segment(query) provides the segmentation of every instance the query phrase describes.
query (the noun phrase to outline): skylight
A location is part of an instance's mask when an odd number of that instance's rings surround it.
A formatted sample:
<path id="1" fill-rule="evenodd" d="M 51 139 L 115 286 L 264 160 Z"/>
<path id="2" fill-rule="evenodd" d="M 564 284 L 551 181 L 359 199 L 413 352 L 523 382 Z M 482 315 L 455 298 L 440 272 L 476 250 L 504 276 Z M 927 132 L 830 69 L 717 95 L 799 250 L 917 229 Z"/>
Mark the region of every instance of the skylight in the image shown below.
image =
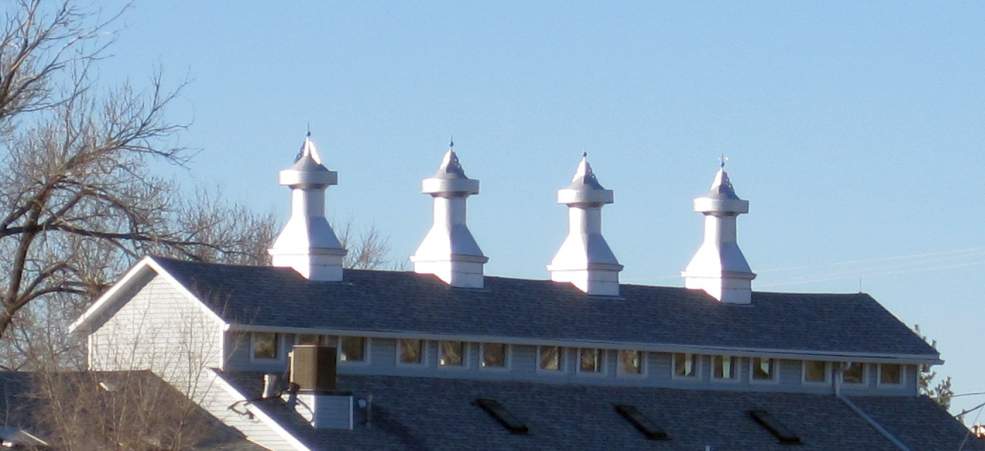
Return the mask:
<path id="1" fill-rule="evenodd" d="M 517 418 L 497 401 L 492 399 L 487 399 L 481 398 L 475 400 L 474 404 L 481 408 L 488 413 L 510 432 L 514 434 L 527 434 L 528 430 L 527 426 Z"/>
<path id="2" fill-rule="evenodd" d="M 657 427 L 633 405 L 618 405 L 614 405 L 615 410 L 629 422 L 649 440 L 665 440 L 669 439 L 668 434 Z"/>
<path id="3" fill-rule="evenodd" d="M 754 420 L 778 439 L 780 443 L 789 444 L 798 444 L 802 442 L 797 435 L 765 410 L 752 410 L 748 412 Z"/>

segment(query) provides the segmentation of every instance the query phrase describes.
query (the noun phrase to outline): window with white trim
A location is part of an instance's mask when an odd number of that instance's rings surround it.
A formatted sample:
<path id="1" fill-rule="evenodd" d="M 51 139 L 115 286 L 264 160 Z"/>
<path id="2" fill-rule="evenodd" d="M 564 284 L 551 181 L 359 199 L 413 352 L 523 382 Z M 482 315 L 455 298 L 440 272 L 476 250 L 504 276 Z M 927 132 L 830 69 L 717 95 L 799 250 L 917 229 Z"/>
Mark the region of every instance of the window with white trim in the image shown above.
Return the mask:
<path id="1" fill-rule="evenodd" d="M 820 361 L 805 360 L 803 363 L 803 382 L 808 383 L 827 383 L 829 380 L 828 362 Z"/>
<path id="2" fill-rule="evenodd" d="M 641 351 L 633 350 L 620 350 L 618 353 L 618 362 L 619 374 L 628 375 L 642 375 L 643 373 L 644 358 L 645 354 Z"/>
<path id="3" fill-rule="evenodd" d="M 842 383 L 847 384 L 860 385 L 865 383 L 865 367 L 864 363 L 858 362 L 847 362 L 843 368 L 841 374 Z"/>
<path id="4" fill-rule="evenodd" d="M 501 343 L 483 343 L 480 345 L 481 349 L 481 353 L 480 366 L 483 368 L 505 368 L 507 364 L 509 345 Z"/>
<path id="5" fill-rule="evenodd" d="M 439 350 L 438 365 L 442 367 L 463 367 L 465 364 L 465 358 L 466 346 L 465 342 L 457 341 L 439 341 L 438 346 Z"/>
<path id="6" fill-rule="evenodd" d="M 672 361 L 672 373 L 675 378 L 696 378 L 698 374 L 697 365 L 698 360 L 696 355 L 689 353 L 674 353 Z"/>
<path id="7" fill-rule="evenodd" d="M 263 360 L 269 360 L 278 359 L 279 355 L 279 334 L 264 332 L 252 332 L 252 355 L 254 359 Z"/>
<path id="8" fill-rule="evenodd" d="M 751 380 L 759 382 L 767 382 L 777 380 L 777 363 L 776 359 L 755 357 L 750 359 L 751 369 Z"/>
<path id="9" fill-rule="evenodd" d="M 556 346 L 540 346 L 538 349 L 538 369 L 544 371 L 561 371 L 563 362 L 562 352 L 563 348 Z"/>
<path id="10" fill-rule="evenodd" d="M 578 370 L 582 373 L 602 373 L 604 368 L 603 369 L 604 350 L 593 348 L 579 348 L 579 361 Z"/>
<path id="11" fill-rule="evenodd" d="M 903 367 L 899 364 L 879 364 L 879 385 L 901 385 L 903 382 Z"/>
<path id="12" fill-rule="evenodd" d="M 717 355 L 712 357 L 712 378 L 718 380 L 733 380 L 737 379 L 737 368 L 738 358 L 730 356 Z"/>
<path id="13" fill-rule="evenodd" d="M 367 340 L 365 337 L 347 336 L 340 336 L 338 341 L 339 359 L 342 362 L 362 362 L 366 361 L 367 353 Z"/>
<path id="14" fill-rule="evenodd" d="M 397 339 L 398 353 L 398 362 L 407 365 L 420 365 L 424 363 L 425 341 L 418 339 Z"/>

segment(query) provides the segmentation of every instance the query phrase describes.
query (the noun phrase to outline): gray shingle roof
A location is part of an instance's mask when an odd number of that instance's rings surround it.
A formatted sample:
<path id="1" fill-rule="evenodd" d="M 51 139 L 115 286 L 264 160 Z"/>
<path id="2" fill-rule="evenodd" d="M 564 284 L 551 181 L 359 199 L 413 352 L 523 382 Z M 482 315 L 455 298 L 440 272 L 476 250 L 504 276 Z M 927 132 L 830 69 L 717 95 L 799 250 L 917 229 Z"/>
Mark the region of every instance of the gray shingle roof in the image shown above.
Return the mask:
<path id="1" fill-rule="evenodd" d="M 893 445 L 833 395 L 737 392 L 482 381 L 430 378 L 340 375 L 338 388 L 352 391 L 357 398 L 372 394 L 372 421 L 367 428 L 360 413 L 354 430 L 313 430 L 279 400 L 263 401 L 257 405 L 313 449 L 418 449 L 437 450 L 500 449 L 543 450 L 608 450 L 612 449 L 703 450 L 707 444 L 714 450 L 896 450 Z M 920 424 L 918 437 L 905 436 L 913 450 L 957 449 L 966 429 L 925 398 L 901 397 L 853 398 L 874 416 L 894 415 L 902 419 L 903 413 Z M 613 403 L 632 404 L 671 437 L 666 441 L 649 441 L 613 410 Z M 513 435 L 471 402 L 479 397 L 495 399 L 528 427 L 528 435 Z M 783 445 L 748 415 L 751 409 L 763 409 L 800 437 L 802 445 Z M 224 373 L 224 377 L 248 397 L 259 395 L 262 385 L 260 373 Z M 985 449 L 980 442 L 974 442 L 967 450 Z"/>
<path id="2" fill-rule="evenodd" d="M 398 331 L 471 336 L 496 336 L 558 340 L 581 340 L 809 351 L 838 353 L 897 354 L 936 356 L 937 352 L 867 294 L 814 294 L 753 292 L 751 305 L 722 304 L 699 290 L 623 284 L 620 298 L 586 296 L 568 283 L 486 276 L 485 289 L 451 288 L 433 276 L 394 271 L 345 270 L 343 282 L 308 281 L 289 268 L 211 264 L 154 258 L 163 268 L 228 322 L 262 326 L 390 332 Z"/>

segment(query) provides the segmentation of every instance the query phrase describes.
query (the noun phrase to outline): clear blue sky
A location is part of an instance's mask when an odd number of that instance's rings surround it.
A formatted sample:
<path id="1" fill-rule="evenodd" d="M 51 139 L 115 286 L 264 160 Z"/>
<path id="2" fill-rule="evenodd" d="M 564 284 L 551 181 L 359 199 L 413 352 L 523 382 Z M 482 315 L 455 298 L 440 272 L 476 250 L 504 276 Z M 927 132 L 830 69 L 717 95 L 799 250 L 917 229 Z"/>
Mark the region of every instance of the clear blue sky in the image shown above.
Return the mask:
<path id="1" fill-rule="evenodd" d="M 129 78 L 141 84 L 158 64 L 175 82 L 187 74 L 193 81 L 172 113 L 173 119 L 194 121 L 183 142 L 203 150 L 182 178 L 186 185 L 220 186 L 230 198 L 286 219 L 289 192 L 276 184 L 276 171 L 292 162 L 308 121 L 329 167 L 340 172 L 340 183 L 329 196 L 330 216 L 375 225 L 391 237 L 394 259 L 406 260 L 429 227 L 430 199 L 419 193 L 419 180 L 434 171 L 452 133 L 467 174 L 482 181 L 482 194 L 470 200 L 470 225 L 489 260 L 487 274 L 540 278 L 565 234 L 565 210 L 554 203 L 555 190 L 568 182 L 581 152 L 586 150 L 603 185 L 616 191 L 616 203 L 604 210 L 606 238 L 625 267 L 625 282 L 680 285 L 679 273 L 701 241 L 700 217 L 689 209 L 691 198 L 708 188 L 721 151 L 730 155 L 729 169 L 739 195 L 751 201 L 751 214 L 740 218 L 740 243 L 758 276 L 753 287 L 766 290 L 855 292 L 860 285 L 908 324 L 919 323 L 938 343 L 957 392 L 985 391 L 985 302 L 983 298 L 985 165 L 985 3 L 812 2 L 708 3 L 518 2 L 137 2 L 120 23 L 119 40 L 100 75 L 105 82 Z M 960 408 L 985 398 L 955 400 Z"/>

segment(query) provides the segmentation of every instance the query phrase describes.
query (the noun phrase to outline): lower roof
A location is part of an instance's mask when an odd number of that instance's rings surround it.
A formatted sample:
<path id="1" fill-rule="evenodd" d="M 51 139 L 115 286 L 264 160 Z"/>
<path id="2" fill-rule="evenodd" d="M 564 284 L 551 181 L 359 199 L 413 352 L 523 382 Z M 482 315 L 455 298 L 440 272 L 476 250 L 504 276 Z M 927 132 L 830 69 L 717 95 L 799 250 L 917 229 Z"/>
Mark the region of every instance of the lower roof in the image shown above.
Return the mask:
<path id="1" fill-rule="evenodd" d="M 496 449 L 628 449 L 701 450 L 710 445 L 714 451 L 790 449 L 751 417 L 749 410 L 763 410 L 802 440 L 793 448 L 807 450 L 861 449 L 870 450 L 894 450 L 898 448 L 834 395 L 786 393 L 734 392 L 488 381 L 382 376 L 340 375 L 338 382 L 339 389 L 350 391 L 359 399 L 372 394 L 370 423 L 360 414 L 354 430 L 314 430 L 280 400 L 260 401 L 251 407 L 261 409 L 312 449 L 418 449 L 425 450 Z M 968 430 L 927 397 L 852 397 L 853 401 L 871 416 L 885 422 L 881 425 L 912 449 L 957 449 Z M 614 404 L 633 405 L 655 426 L 668 434 L 670 440 L 649 440 L 614 410 Z M 529 429 L 527 435 L 512 434 L 472 401 L 479 398 L 494 399 Z M 226 372 L 221 375 L 248 398 L 258 397 L 262 389 L 262 373 Z M 964 450 L 985 450 L 985 442 L 971 440 Z"/>
<path id="2" fill-rule="evenodd" d="M 822 294 L 753 292 L 751 305 L 724 304 L 696 289 L 622 284 L 620 297 L 587 296 L 569 284 L 543 280 L 485 277 L 485 289 L 452 288 L 433 276 L 397 271 L 345 270 L 343 282 L 309 281 L 290 268 L 212 264 L 153 257 L 154 261 L 227 323 L 258 327 L 345 331 L 407 332 L 464 337 L 507 337 L 541 340 L 674 345 L 759 350 L 781 350 L 851 356 L 906 357 L 935 362 L 939 357 L 935 350 L 867 294 Z"/>

